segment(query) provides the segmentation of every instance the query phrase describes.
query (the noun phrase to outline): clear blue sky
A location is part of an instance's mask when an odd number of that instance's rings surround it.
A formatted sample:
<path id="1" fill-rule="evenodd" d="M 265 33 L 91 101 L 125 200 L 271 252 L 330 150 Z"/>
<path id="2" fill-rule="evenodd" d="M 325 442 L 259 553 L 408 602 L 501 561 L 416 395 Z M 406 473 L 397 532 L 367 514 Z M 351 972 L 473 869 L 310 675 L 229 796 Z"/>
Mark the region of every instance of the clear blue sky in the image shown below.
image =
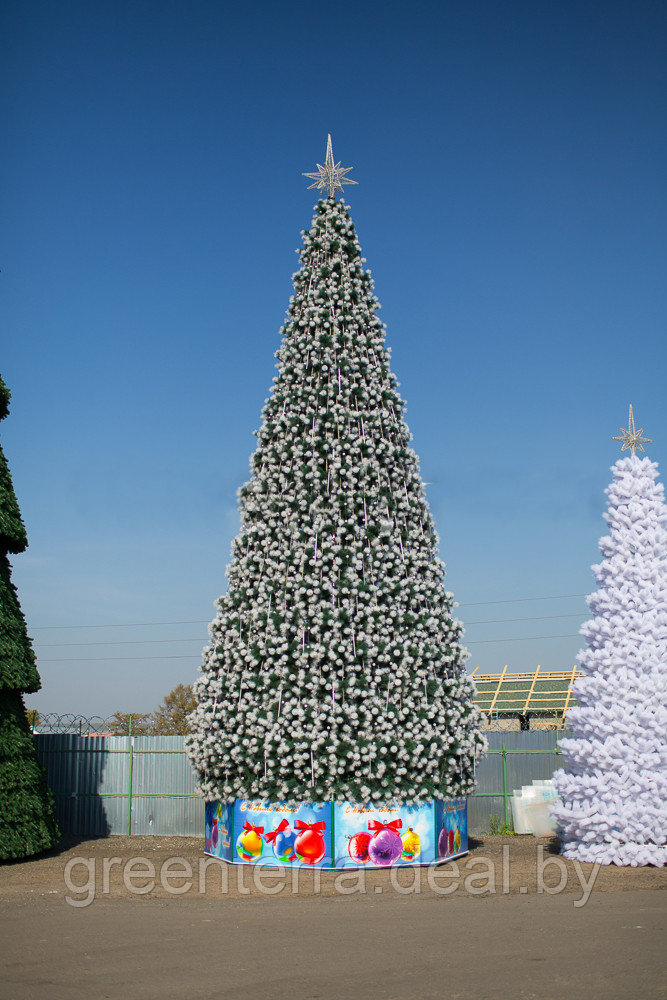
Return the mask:
<path id="1" fill-rule="evenodd" d="M 361 3 L 67 2 L 23 2 L 4 9 L 3 127 L 2 372 L 13 394 L 12 412 L 0 429 L 31 544 L 14 562 L 14 578 L 39 655 L 43 690 L 28 702 L 42 710 L 96 713 L 151 710 L 176 683 L 194 679 L 215 599 L 224 589 L 230 541 L 237 528 L 235 489 L 246 479 L 260 409 L 270 383 L 301 230 L 310 224 L 314 198 L 301 174 L 323 160 L 327 131 L 359 186 L 345 191 L 373 277 L 448 569 L 447 584 L 461 604 L 473 666 L 564 669 L 575 663 L 584 598 L 518 601 L 591 592 L 610 466 L 620 453 L 613 440 L 631 402 L 664 472 L 667 458 L 665 303 L 667 16 L 662 2 Z M 144 622 L 194 623 L 130 628 L 62 628 Z"/>

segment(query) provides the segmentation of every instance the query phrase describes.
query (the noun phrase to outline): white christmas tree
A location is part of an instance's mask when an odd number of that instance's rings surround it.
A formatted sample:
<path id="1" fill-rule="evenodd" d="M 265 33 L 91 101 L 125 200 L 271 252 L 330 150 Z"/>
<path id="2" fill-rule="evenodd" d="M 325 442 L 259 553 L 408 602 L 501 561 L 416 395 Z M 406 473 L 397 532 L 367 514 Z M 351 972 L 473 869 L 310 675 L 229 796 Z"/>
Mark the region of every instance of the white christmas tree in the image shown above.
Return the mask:
<path id="1" fill-rule="evenodd" d="M 384 338 L 384 329 L 347 206 L 334 193 L 351 180 L 334 160 L 329 139 L 325 165 L 309 176 L 329 195 L 318 203 L 310 231 L 302 233 L 301 268 L 296 274 L 271 393 L 265 404 L 249 482 L 240 490 L 241 530 L 233 544 L 228 591 L 219 601 L 195 694 L 198 702 L 187 747 L 207 799 L 326 800 L 415 802 L 467 793 L 474 785 L 474 760 L 484 745 L 472 682 L 465 675 L 461 623 L 454 618 L 452 594 L 445 592 L 436 536 Z"/>
<path id="2" fill-rule="evenodd" d="M 563 855 L 585 861 L 622 865 L 663 865 L 667 860 L 667 515 L 662 484 L 656 482 L 658 465 L 635 454 L 649 439 L 642 438 L 643 428 L 636 433 L 631 406 L 628 428 L 619 439 L 632 453 L 611 467 L 615 478 L 608 488 L 609 510 L 605 515 L 611 533 L 599 542 L 604 561 L 593 567 L 599 588 L 587 601 L 595 617 L 581 628 L 589 647 L 581 655 L 582 677 L 576 682 L 574 693 L 580 704 L 568 714 L 573 737 L 561 741 L 567 767 L 553 777 L 562 801 L 552 809 L 559 826 Z"/>

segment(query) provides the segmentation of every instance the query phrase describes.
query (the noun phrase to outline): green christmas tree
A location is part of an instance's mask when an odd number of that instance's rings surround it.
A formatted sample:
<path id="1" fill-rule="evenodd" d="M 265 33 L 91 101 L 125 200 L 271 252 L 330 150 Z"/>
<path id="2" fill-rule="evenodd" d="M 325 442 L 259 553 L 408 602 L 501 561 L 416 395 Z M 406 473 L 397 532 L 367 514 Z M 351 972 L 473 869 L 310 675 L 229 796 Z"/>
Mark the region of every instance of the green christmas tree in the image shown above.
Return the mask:
<path id="1" fill-rule="evenodd" d="M 52 795 L 47 785 L 44 771 L 38 760 L 23 700 L 23 692 L 36 692 L 41 686 L 30 641 L 16 591 L 11 579 L 11 568 L 8 555 L 23 552 L 27 546 L 27 538 L 6 460 L 0 447 L 0 859 L 19 858 L 32 855 L 54 846 L 59 841 L 59 832 L 55 821 Z M 8 415 L 10 393 L 0 376 L 0 420 Z"/>
<path id="2" fill-rule="evenodd" d="M 370 274 L 366 270 L 348 208 L 334 193 L 351 180 L 334 160 L 329 139 L 326 162 L 312 178 L 330 195 L 318 203 L 310 231 L 302 233 L 301 268 L 296 275 L 271 394 L 265 405 L 249 482 L 240 491 L 242 528 L 232 547 L 228 594 L 220 598 L 201 675 L 194 688 L 198 706 L 191 719 L 193 732 L 186 742 L 204 794 L 208 799 L 335 800 L 415 803 L 467 793 L 474 785 L 474 761 L 484 744 L 472 683 L 465 673 L 461 623 L 454 618 L 452 594 L 445 591 L 438 544 L 384 336 Z"/>

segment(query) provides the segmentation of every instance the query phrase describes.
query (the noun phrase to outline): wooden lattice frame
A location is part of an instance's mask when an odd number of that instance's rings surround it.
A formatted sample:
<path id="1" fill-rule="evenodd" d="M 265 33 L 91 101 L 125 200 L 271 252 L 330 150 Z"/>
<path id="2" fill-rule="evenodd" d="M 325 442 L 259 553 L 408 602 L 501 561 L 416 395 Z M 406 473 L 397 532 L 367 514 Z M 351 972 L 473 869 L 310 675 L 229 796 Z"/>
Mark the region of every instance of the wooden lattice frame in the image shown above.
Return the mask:
<path id="1" fill-rule="evenodd" d="M 470 674 L 478 688 L 474 701 L 485 714 L 505 715 L 554 713 L 563 719 L 574 703 L 572 688 L 574 681 L 581 673 L 575 664 L 569 671 L 542 671 L 539 664 L 534 672 L 510 673 L 506 664 L 500 674 L 478 674 L 479 666 Z M 487 690 L 479 690 L 479 685 L 484 685 Z"/>

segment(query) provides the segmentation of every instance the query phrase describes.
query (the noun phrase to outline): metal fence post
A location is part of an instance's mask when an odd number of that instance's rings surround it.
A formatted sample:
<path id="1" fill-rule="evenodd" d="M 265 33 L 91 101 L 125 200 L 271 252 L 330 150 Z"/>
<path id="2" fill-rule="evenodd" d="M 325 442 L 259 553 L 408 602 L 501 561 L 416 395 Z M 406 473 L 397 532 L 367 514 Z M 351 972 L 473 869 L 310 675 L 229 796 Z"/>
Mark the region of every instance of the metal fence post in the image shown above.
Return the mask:
<path id="1" fill-rule="evenodd" d="M 80 751 L 81 737 L 73 733 L 70 737 L 76 748 L 73 754 L 73 791 L 70 793 L 73 799 L 72 816 L 72 832 L 77 833 L 83 832 L 79 829 L 80 809 L 79 785 L 80 779 Z"/>
<path id="2" fill-rule="evenodd" d="M 130 714 L 128 732 L 129 764 L 128 789 L 127 822 L 127 834 L 131 836 L 131 820 L 132 798 L 133 761 L 132 728 L 132 717 Z"/>
<path id="3" fill-rule="evenodd" d="M 503 797 L 504 807 L 504 824 L 507 828 L 509 824 L 508 803 L 508 793 L 507 770 L 507 756 L 505 744 L 503 742 L 501 746 L 502 760 Z"/>

